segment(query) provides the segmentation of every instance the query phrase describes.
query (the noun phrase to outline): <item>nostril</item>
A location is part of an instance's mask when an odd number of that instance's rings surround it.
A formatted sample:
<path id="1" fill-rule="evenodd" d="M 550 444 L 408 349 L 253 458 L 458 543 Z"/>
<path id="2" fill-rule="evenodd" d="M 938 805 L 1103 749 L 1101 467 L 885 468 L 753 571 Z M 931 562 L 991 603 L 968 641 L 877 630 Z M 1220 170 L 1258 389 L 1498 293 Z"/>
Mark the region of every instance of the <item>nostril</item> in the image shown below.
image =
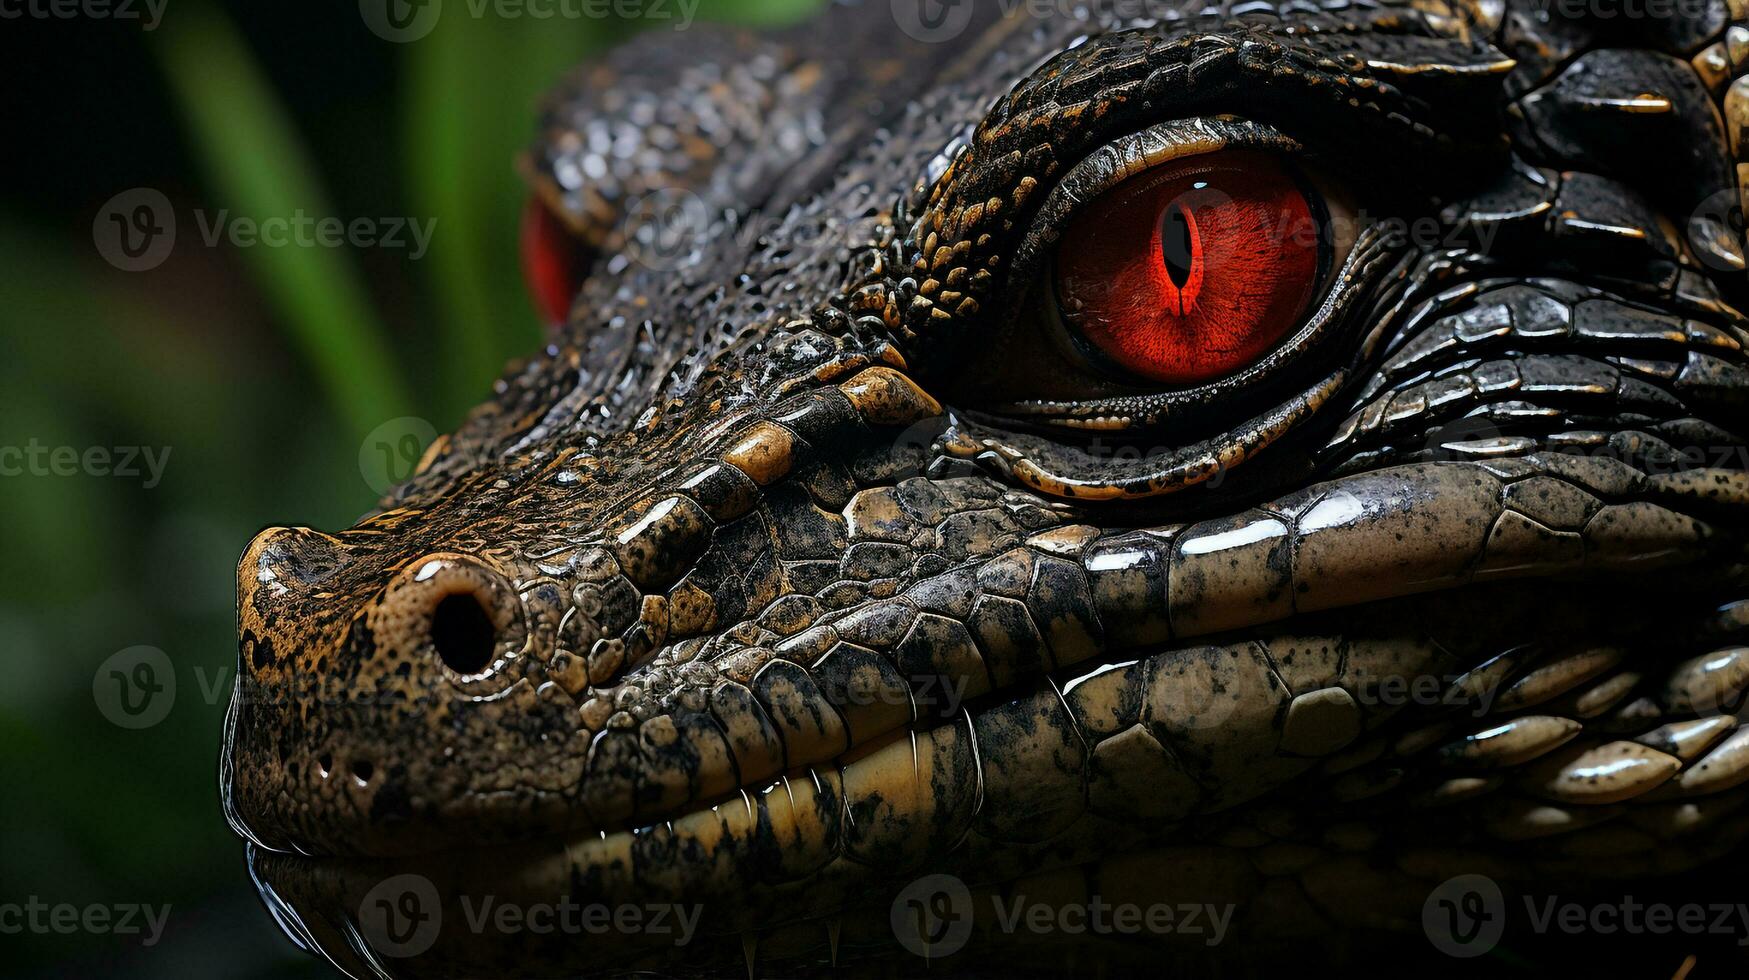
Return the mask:
<path id="1" fill-rule="evenodd" d="M 503 572 L 471 556 L 435 553 L 406 565 L 392 578 L 366 615 L 365 629 L 376 647 L 387 654 L 379 667 L 399 684 L 419 685 L 428 668 L 443 676 L 445 685 L 457 684 L 478 694 L 509 675 L 500 669 L 514 659 L 527 637 L 515 583 Z"/>
<path id="2" fill-rule="evenodd" d="M 367 760 L 357 760 L 352 763 L 351 770 L 353 777 L 359 786 L 363 787 L 368 785 L 374 773 L 374 764 Z"/>
<path id="3" fill-rule="evenodd" d="M 495 645 L 495 631 L 491 616 L 478 598 L 470 593 L 458 593 L 445 596 L 433 610 L 430 628 L 431 640 L 442 662 L 458 673 L 468 675 L 480 673 L 491 664 Z"/>

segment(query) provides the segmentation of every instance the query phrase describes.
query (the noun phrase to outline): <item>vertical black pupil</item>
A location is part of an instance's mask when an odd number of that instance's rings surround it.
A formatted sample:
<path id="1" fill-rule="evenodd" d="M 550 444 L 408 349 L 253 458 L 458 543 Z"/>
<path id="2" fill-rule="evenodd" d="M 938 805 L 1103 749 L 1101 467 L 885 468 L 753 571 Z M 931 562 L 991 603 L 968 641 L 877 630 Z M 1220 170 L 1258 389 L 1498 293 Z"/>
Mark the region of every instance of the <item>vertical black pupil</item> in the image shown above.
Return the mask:
<path id="1" fill-rule="evenodd" d="M 1181 202 L 1173 202 L 1167 208 L 1162 220 L 1161 237 L 1163 263 L 1173 284 L 1181 289 L 1189 280 L 1194 258 L 1192 252 L 1191 217 Z"/>

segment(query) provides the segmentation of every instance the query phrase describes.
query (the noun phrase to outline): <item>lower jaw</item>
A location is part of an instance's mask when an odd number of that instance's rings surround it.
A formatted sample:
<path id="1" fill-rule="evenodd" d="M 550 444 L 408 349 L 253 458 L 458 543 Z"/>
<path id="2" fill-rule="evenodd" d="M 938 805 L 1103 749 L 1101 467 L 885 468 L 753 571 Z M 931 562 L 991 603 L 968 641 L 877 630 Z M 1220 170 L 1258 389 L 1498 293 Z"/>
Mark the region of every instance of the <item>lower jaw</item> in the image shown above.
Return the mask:
<path id="1" fill-rule="evenodd" d="M 1747 827 L 1730 818 L 1749 786 L 1682 796 L 1674 779 L 1654 806 L 1704 810 L 1676 836 L 1615 834 L 1638 799 L 1586 806 L 1539 791 L 1547 767 L 1589 744 L 1633 739 L 1691 711 L 1671 709 L 1673 677 L 1695 656 L 1727 647 L 1733 623 L 1711 613 L 1746 587 L 1709 574 L 1663 573 L 1659 581 L 1502 584 L 1364 605 L 1063 672 L 1020 690 L 970 701 L 957 721 L 895 736 L 640 832 L 578 835 L 486 849 L 384 859 L 304 858 L 251 849 L 249 863 L 264 897 L 290 935 L 355 976 L 566 976 L 656 970 L 741 976 L 755 963 L 781 969 L 873 957 L 942 956 L 904 924 L 909 908 L 939 927 L 941 874 L 963 882 L 977 915 L 957 959 L 1040 950 L 1035 967 L 1060 954 L 1120 963 L 1138 945 L 1224 959 L 1257 954 L 1260 941 L 1339 937 L 1417 923 L 1430 889 L 1455 873 L 1483 873 L 1503 882 L 1553 875 L 1577 882 L 1616 872 L 1654 877 L 1681 872 L 1734 849 Z M 1098 905 L 1200 907 L 1232 909 L 1215 946 L 1208 931 L 1144 929 L 1141 935 L 1004 928 L 1002 909 L 1087 909 Z M 1442 747 L 1530 715 L 1579 722 L 1572 742 L 1523 757 L 1484 745 L 1478 761 Z M 1455 679 L 1509 650 L 1522 651 L 1480 675 L 1480 689 Z"/>

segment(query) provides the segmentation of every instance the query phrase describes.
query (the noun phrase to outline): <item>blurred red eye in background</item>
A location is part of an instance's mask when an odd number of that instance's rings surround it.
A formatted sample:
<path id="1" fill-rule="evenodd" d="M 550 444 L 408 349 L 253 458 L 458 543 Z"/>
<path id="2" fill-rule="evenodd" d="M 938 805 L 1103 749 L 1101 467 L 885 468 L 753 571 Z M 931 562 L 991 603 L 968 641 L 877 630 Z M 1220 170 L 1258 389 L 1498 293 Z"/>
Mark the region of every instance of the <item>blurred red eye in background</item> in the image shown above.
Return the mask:
<path id="1" fill-rule="evenodd" d="M 521 221 L 520 244 L 524 277 L 535 307 L 547 325 L 556 326 L 567 321 L 571 305 L 586 273 L 586 250 L 559 218 L 537 198 L 531 197 L 525 206 Z"/>

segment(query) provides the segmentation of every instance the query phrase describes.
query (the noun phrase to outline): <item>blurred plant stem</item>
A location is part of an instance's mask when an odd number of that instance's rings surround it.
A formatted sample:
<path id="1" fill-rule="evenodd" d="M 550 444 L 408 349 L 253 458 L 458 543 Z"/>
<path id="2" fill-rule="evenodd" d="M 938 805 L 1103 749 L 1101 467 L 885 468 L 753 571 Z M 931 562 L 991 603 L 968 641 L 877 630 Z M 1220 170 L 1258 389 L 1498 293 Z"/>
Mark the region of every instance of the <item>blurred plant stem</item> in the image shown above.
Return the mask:
<path id="1" fill-rule="evenodd" d="M 541 324 L 521 284 L 516 227 L 525 190 L 513 170 L 514 152 L 532 137 L 537 97 L 563 70 L 619 32 L 598 19 L 579 22 L 453 17 L 443 19 L 428 37 L 406 47 L 407 107 L 403 144 L 413 210 L 439 219 L 424 280 L 439 335 L 439 387 L 433 408 L 444 418 L 456 418 L 484 397 L 508 358 L 535 349 L 542 339 Z"/>
<path id="2" fill-rule="evenodd" d="M 218 10 L 202 5 L 180 12 L 176 30 L 154 34 L 155 48 L 188 126 L 194 147 L 222 208 L 260 220 L 291 215 L 298 211 L 321 218 L 333 215 L 298 134 L 232 24 Z M 359 438 L 386 420 L 408 413 L 414 404 L 391 354 L 385 330 L 372 310 L 348 249 L 315 247 L 258 247 L 245 250 L 257 283 L 319 380 L 330 403 Z"/>

